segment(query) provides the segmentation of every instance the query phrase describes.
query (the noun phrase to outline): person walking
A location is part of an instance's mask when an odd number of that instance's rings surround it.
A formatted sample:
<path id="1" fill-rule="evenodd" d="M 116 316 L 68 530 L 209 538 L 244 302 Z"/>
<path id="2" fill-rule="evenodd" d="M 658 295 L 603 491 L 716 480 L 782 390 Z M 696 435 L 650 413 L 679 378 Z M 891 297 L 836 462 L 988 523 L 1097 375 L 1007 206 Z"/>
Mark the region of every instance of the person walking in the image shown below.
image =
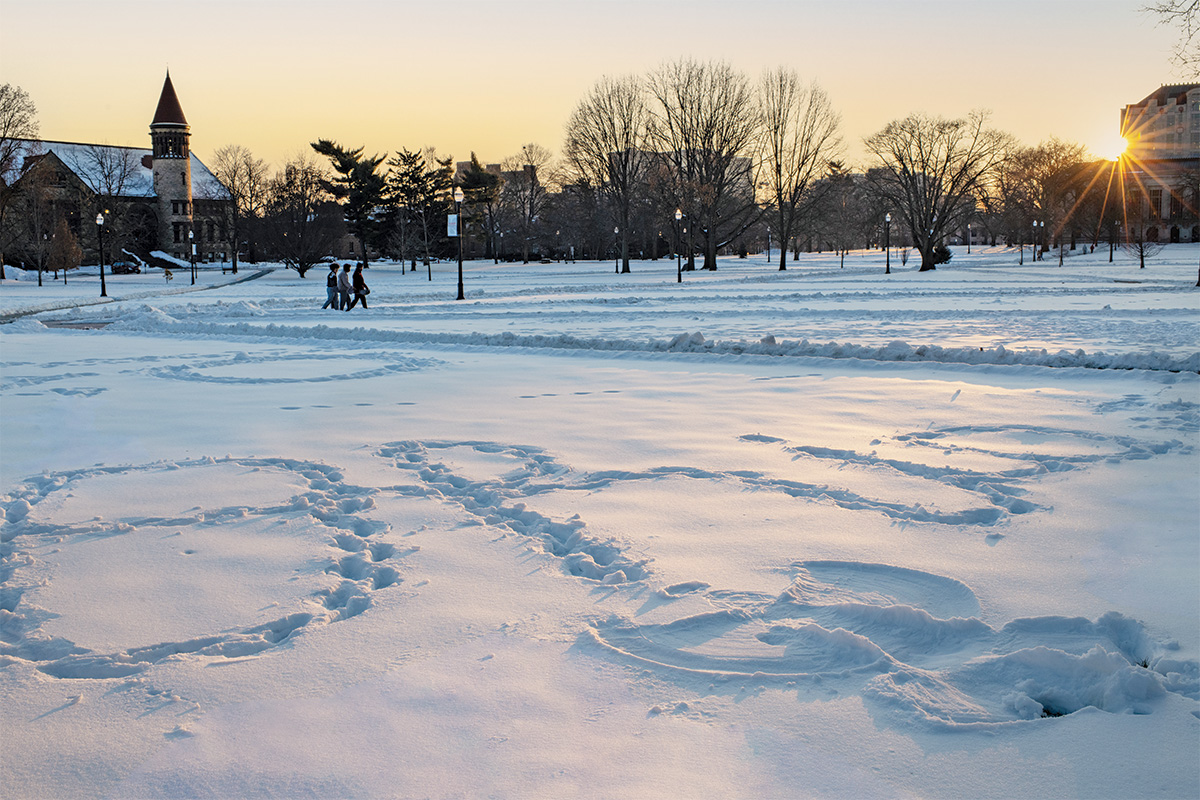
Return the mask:
<path id="1" fill-rule="evenodd" d="M 354 297 L 350 304 L 349 308 L 352 308 L 361 301 L 362 308 L 367 309 L 366 297 L 370 293 L 370 289 L 366 284 L 362 274 L 363 267 L 360 262 L 353 273 L 352 284 L 354 292 Z"/>
<path id="2" fill-rule="evenodd" d="M 341 307 L 338 295 L 338 266 L 335 262 L 330 265 L 330 271 L 327 276 L 327 299 L 322 308 L 323 309 L 332 307 L 335 310 L 340 310 Z"/>
<path id="3" fill-rule="evenodd" d="M 352 289 L 350 275 L 350 266 L 348 263 L 343 265 L 342 270 L 337 276 L 337 289 L 339 297 L 339 308 L 348 312 L 350 304 L 350 296 Z"/>

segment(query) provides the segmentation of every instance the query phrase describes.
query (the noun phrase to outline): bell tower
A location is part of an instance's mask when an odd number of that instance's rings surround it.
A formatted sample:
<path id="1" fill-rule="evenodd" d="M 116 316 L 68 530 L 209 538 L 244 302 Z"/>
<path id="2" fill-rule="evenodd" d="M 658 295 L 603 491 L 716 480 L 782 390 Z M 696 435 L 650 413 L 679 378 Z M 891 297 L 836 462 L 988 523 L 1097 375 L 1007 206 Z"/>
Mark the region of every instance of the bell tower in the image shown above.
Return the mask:
<path id="1" fill-rule="evenodd" d="M 168 71 L 153 120 L 150 125 L 153 157 L 152 169 L 154 190 L 157 198 L 158 228 L 158 246 L 160 250 L 185 259 L 189 256 L 188 232 L 193 226 L 193 204 L 189 140 L 190 130 L 172 83 Z"/>

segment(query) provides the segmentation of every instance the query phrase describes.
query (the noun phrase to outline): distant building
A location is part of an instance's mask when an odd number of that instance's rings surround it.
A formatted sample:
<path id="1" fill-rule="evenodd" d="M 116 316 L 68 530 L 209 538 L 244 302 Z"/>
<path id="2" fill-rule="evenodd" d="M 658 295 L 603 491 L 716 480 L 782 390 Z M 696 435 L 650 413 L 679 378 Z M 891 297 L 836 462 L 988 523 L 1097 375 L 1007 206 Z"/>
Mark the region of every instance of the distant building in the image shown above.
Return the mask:
<path id="1" fill-rule="evenodd" d="M 1197 181 L 1200 174 L 1200 83 L 1162 86 L 1139 102 L 1125 107 L 1120 111 L 1120 132 L 1128 144 L 1123 159 L 1126 189 L 1134 198 L 1129 212 L 1140 214 L 1140 220 L 1135 216 L 1129 223 L 1143 227 L 1147 240 L 1169 242 L 1200 241 L 1200 222 L 1197 218 Z"/>
<path id="2" fill-rule="evenodd" d="M 150 126 L 151 148 L 141 148 L 26 139 L 13 166 L 18 173 L 4 176 L 5 180 L 19 180 L 31 189 L 29 202 L 42 203 L 46 231 L 61 217 L 86 251 L 95 251 L 97 238 L 96 214 L 106 212 L 106 233 L 114 237 L 116 247 L 147 253 L 157 250 L 186 261 L 190 256 L 190 242 L 195 244 L 197 261 L 225 261 L 233 251 L 229 236 L 232 198 L 229 191 L 190 150 L 190 130 L 168 73 Z M 106 237 L 106 251 L 113 240 Z M 122 260 L 110 252 L 111 260 Z"/>

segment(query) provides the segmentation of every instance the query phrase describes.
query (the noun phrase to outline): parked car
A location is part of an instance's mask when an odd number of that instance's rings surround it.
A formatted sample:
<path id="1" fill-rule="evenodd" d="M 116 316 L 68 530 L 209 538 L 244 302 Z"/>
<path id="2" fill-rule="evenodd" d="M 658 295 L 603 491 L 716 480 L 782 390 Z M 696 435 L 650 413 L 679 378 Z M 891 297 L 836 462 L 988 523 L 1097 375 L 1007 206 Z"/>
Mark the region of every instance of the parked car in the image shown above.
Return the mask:
<path id="1" fill-rule="evenodd" d="M 140 267 L 134 263 L 122 261 L 113 263 L 111 270 L 112 274 L 140 274 Z"/>

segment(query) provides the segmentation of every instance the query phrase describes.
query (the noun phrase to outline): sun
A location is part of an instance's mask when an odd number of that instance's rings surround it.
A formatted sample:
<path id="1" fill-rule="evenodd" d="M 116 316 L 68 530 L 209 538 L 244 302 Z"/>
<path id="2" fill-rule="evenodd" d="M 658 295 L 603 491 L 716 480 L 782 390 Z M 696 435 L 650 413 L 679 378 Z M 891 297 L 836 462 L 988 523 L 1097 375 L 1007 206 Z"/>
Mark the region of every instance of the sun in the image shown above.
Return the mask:
<path id="1" fill-rule="evenodd" d="M 1103 141 L 1100 151 L 1100 155 L 1107 160 L 1112 161 L 1118 160 L 1125 152 L 1128 146 L 1127 140 L 1119 136 L 1115 135 Z"/>

